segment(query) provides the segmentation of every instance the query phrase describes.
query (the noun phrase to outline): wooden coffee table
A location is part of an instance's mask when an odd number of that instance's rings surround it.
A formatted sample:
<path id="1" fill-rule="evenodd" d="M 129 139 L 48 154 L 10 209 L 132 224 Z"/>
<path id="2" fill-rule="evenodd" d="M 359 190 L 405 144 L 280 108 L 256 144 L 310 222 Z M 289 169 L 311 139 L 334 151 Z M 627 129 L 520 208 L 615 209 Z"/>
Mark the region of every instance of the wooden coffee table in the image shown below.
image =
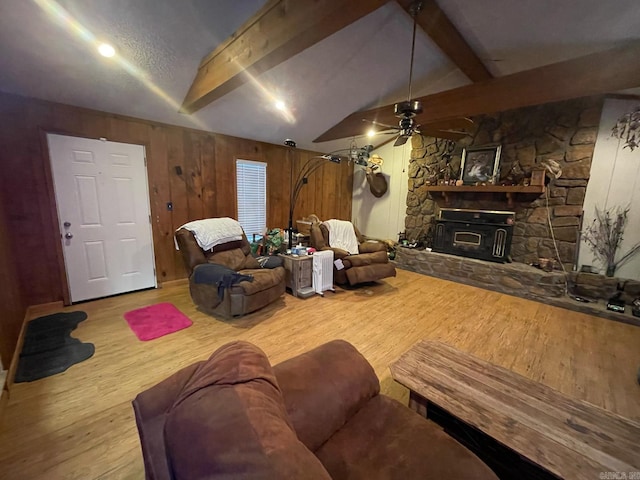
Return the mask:
<path id="1" fill-rule="evenodd" d="M 415 345 L 390 366 L 393 378 L 410 390 L 410 407 L 426 416 L 429 401 L 556 475 L 567 479 L 632 478 L 640 479 L 640 423 L 614 414 L 586 402 L 570 398 L 551 388 L 439 342 L 423 340 Z"/>

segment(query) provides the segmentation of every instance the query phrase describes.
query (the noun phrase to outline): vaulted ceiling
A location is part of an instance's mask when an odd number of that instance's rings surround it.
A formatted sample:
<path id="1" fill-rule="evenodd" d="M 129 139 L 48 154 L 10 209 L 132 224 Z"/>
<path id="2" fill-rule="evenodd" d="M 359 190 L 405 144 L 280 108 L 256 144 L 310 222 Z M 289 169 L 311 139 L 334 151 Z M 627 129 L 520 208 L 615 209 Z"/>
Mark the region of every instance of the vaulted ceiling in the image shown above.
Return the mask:
<path id="1" fill-rule="evenodd" d="M 325 35 L 316 43 L 214 99 L 191 116 L 178 112 L 195 78 L 201 61 L 265 6 L 266 0 L 57 0 L 0 0 L 0 90 L 109 112 L 276 143 L 292 137 L 303 148 L 326 151 L 348 146 L 348 139 L 313 144 L 313 140 L 355 112 L 403 100 L 407 94 L 412 18 L 403 10 L 408 1 L 390 1 L 334 33 Z M 635 0 L 604 2 L 600 0 L 541 0 L 517 2 L 510 0 L 438 0 L 438 5 L 492 76 L 500 77 L 632 43 L 630 57 L 620 57 L 621 69 L 629 58 L 640 58 L 640 11 Z M 417 31 L 413 96 L 424 96 L 469 85 L 471 81 L 422 28 Z M 98 55 L 94 45 L 102 40 L 115 46 L 118 54 L 109 60 Z M 497 90 L 468 90 L 476 96 L 494 96 Z M 585 89 L 591 79 L 575 78 L 576 87 Z M 274 106 L 275 98 L 284 102 L 288 110 L 284 113 Z M 601 65 L 593 64 L 594 82 L 595 74 Z M 442 102 L 452 102 L 448 95 Z"/>

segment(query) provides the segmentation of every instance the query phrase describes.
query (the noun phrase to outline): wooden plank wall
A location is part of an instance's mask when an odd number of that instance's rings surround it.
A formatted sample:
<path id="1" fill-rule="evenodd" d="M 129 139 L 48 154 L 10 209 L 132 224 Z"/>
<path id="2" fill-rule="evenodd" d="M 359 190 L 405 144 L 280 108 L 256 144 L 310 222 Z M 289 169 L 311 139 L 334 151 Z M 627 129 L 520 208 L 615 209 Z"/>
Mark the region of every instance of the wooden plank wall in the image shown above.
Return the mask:
<path id="1" fill-rule="evenodd" d="M 289 171 L 292 158 L 296 171 L 314 153 L 300 150 L 289 152 L 288 147 L 173 126 L 91 110 L 0 93 L 0 164 L 2 168 L 0 186 L 5 194 L 9 229 L 19 240 L 14 257 L 22 291 L 28 305 L 59 301 L 63 298 L 58 227 L 45 134 L 48 132 L 145 145 L 147 154 L 149 186 L 158 282 L 183 278 L 185 274 L 182 261 L 175 250 L 172 236 L 175 229 L 190 220 L 218 216 L 236 217 L 235 159 L 242 159 L 267 162 L 267 223 L 270 228 L 286 227 L 289 204 Z M 328 162 L 313 177 L 300 195 L 294 219 L 313 213 L 323 218 L 351 218 L 352 168 L 345 163 L 338 165 Z M 173 211 L 167 209 L 167 202 L 173 202 Z"/>
<path id="2" fill-rule="evenodd" d="M 4 204 L 4 200 L 0 206 L 0 276 L 2 283 L 0 290 L 0 357 L 4 370 L 9 369 L 19 335 L 26 312 L 26 302 L 18 286 L 18 278 L 13 259 L 16 250 L 14 246 L 16 238 L 12 236 L 11 231 L 7 226 Z M 1 194 L 0 199 L 5 200 Z"/>

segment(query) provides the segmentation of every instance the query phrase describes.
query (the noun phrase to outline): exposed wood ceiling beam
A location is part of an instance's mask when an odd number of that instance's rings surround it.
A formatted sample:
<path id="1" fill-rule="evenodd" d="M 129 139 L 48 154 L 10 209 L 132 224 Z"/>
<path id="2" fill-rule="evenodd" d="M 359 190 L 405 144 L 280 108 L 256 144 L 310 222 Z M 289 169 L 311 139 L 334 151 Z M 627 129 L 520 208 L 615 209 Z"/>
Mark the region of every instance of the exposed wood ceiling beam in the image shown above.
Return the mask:
<path id="1" fill-rule="evenodd" d="M 229 38 L 204 59 L 184 100 L 181 111 L 187 113 L 193 113 L 245 83 L 249 80 L 250 76 L 255 76 L 270 69 L 377 9 L 389 0 L 271 0 Z"/>
<path id="2" fill-rule="evenodd" d="M 473 82 L 479 82 L 494 78 L 480 59 L 434 0 L 423 0 L 421 9 L 416 18 L 416 22 L 429 36 L 445 55 Z M 411 6 L 415 0 L 396 0 L 410 15 Z"/>
<path id="3" fill-rule="evenodd" d="M 424 112 L 416 117 L 417 123 L 427 126 L 456 118 L 504 111 L 512 109 L 594 95 L 609 93 L 640 86 L 640 41 L 635 41 L 612 49 L 548 65 L 422 97 L 417 100 L 422 101 Z M 351 114 L 313 141 L 320 142 L 361 135 L 371 126 L 362 119 L 375 120 L 382 123 L 397 123 L 398 119 L 393 114 L 393 104 Z"/>

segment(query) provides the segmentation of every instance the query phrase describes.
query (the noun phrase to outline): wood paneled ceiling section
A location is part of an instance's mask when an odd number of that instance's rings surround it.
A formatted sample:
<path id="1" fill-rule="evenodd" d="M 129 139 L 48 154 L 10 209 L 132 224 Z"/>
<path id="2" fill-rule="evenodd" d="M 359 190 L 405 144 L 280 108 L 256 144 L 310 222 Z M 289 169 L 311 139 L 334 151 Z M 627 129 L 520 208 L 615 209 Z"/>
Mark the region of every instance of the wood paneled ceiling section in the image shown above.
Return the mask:
<path id="1" fill-rule="evenodd" d="M 270 0 L 240 28 L 206 57 L 199 66 L 196 76 L 182 104 L 182 112 L 193 113 L 249 81 L 251 77 L 255 77 L 276 66 L 382 6 L 387 0 Z"/>
<path id="2" fill-rule="evenodd" d="M 272 68 L 375 10 L 389 0 L 324 0 L 316 1 L 270 0 L 267 4 L 201 62 L 194 80 L 183 102 L 182 111 L 189 113 L 195 112 L 247 82 L 252 76 L 256 76 Z M 435 43 L 469 79 L 475 82 L 492 78 L 491 74 L 434 0 L 424 0 L 416 21 Z M 409 13 L 413 0 L 397 0 L 403 9 Z"/>
<path id="3" fill-rule="evenodd" d="M 424 105 L 424 112 L 416 118 L 427 134 L 433 127 L 450 128 L 448 124 L 457 118 L 632 88 L 640 86 L 640 64 L 637 60 L 640 49 L 640 43 L 635 41 L 613 49 L 497 78 L 493 77 L 487 68 L 434 0 L 424 0 L 416 22 L 457 67 L 474 83 L 469 85 L 418 98 Z M 274 67 L 375 10 L 387 1 L 381 0 L 322 0 L 315 2 L 284 0 L 271 0 L 230 37 L 203 60 L 182 106 L 183 111 L 193 113 L 245 83 L 250 79 Z M 314 140 L 321 142 L 362 135 L 369 128 L 364 119 L 390 124 L 398 123 L 391 104 L 364 111 L 355 112 Z M 408 14 L 414 0 L 396 0 Z"/>
<path id="4" fill-rule="evenodd" d="M 495 112 L 623 90 L 640 86 L 640 41 L 633 41 L 615 48 L 481 82 L 417 98 L 422 102 L 424 111 L 416 117 L 417 123 L 426 126 L 453 121 L 457 118 Z M 317 138 L 314 142 L 321 142 L 363 134 L 366 128 L 363 119 L 375 120 L 384 123 L 393 123 L 397 120 L 393 113 L 393 104 L 364 111 L 355 112 Z"/>
<path id="5" fill-rule="evenodd" d="M 347 146 L 344 139 L 313 145 L 313 139 L 351 114 L 398 102 L 406 98 L 411 37 L 411 17 L 404 11 L 412 0 L 374 1 L 373 7 L 356 0 L 351 5 L 337 0 L 242 0 L 230 0 L 174 2 L 167 0 L 137 0 L 133 2 L 87 2 L 83 0 L 48 0 L 40 2 L 4 0 L 0 20 L 0 91 L 139 118 L 278 144 L 285 138 L 294 138 L 301 149 L 329 151 Z M 635 0 L 618 0 L 615 7 L 599 0 L 514 2 L 509 0 L 425 0 L 416 39 L 413 89 L 417 98 L 452 90 L 462 98 L 484 93 L 475 86 L 492 80 L 482 79 L 484 69 L 499 78 L 603 51 L 640 39 L 640 13 Z M 295 55 L 286 49 L 301 47 L 304 42 L 293 41 L 294 47 L 278 48 L 260 68 L 279 60 L 283 51 L 290 57 L 235 89 L 232 81 L 227 87 L 228 92 L 192 116 L 177 113 L 202 62 L 222 42 L 248 24 L 247 19 L 282 4 L 286 12 L 297 11 L 299 4 L 344 5 L 361 11 L 346 10 L 335 13 L 333 28 L 325 27 L 320 18 L 313 18 L 299 37 L 310 43 L 309 36 L 322 35 L 326 37 Z M 66 20 L 76 20 L 99 40 L 113 43 L 118 53 L 114 60 L 97 56 L 94 45 L 72 29 Z M 265 45 L 292 33 L 280 27 L 250 50 L 242 50 L 241 54 L 254 56 Z M 453 25 L 469 48 L 461 47 L 453 36 L 437 39 Z M 593 65 L 590 72 L 573 83 L 588 82 L 609 64 Z M 283 100 L 292 114 L 288 118 L 275 108 L 274 97 Z M 54 6 L 65 14 L 63 19 L 44 6 Z M 471 52 L 472 60 L 464 61 L 464 51 Z M 420 119 L 423 131 L 427 131 L 426 118 Z M 525 98 L 516 88 L 508 93 Z M 374 137 L 374 145 L 389 138 Z M 342 22 L 347 26 L 331 34 Z M 474 82 L 467 90 L 454 90 Z M 612 90 L 606 93 L 635 93 Z M 387 123 L 397 124 L 394 116 Z"/>

